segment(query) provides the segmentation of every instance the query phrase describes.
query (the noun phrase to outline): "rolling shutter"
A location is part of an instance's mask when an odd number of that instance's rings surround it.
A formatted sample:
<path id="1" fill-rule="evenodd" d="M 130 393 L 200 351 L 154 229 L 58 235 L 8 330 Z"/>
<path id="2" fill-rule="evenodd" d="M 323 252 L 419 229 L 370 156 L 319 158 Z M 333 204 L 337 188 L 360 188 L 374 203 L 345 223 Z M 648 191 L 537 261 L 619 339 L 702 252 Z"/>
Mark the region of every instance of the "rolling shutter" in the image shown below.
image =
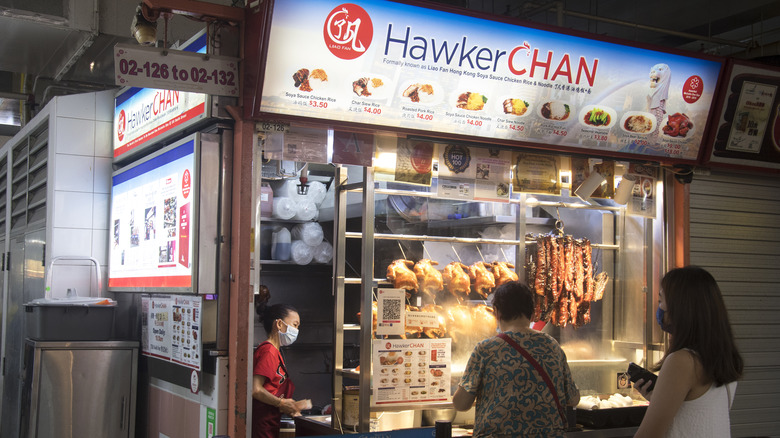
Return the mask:
<path id="1" fill-rule="evenodd" d="M 745 361 L 745 371 L 739 384 L 731 415 L 732 435 L 738 437 L 768 435 L 777 436 L 780 426 L 780 178 L 774 175 L 750 175 L 714 172 L 706 176 L 695 175 L 690 187 L 690 262 L 709 270 L 721 286 L 738 347 Z"/>

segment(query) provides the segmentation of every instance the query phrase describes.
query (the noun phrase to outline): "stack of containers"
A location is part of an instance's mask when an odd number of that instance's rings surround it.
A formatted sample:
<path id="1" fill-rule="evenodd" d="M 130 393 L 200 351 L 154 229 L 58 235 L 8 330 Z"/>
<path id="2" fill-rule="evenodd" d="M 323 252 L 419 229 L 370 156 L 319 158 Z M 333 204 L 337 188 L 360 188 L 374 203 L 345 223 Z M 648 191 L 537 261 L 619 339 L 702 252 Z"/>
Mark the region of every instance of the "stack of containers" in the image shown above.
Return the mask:
<path id="1" fill-rule="evenodd" d="M 278 219 L 285 220 L 315 221 L 319 214 L 319 208 L 325 197 L 327 190 L 323 183 L 316 181 L 308 183 L 308 189 L 306 194 L 298 194 L 298 180 L 287 180 L 274 192 L 273 201 L 273 216 Z M 329 263 L 332 258 L 333 249 L 331 244 L 324 240 L 323 230 L 318 222 L 306 222 L 293 227 L 290 234 L 292 242 L 290 248 L 290 258 L 296 263 L 302 265 L 308 264 L 314 261 L 318 263 Z"/>

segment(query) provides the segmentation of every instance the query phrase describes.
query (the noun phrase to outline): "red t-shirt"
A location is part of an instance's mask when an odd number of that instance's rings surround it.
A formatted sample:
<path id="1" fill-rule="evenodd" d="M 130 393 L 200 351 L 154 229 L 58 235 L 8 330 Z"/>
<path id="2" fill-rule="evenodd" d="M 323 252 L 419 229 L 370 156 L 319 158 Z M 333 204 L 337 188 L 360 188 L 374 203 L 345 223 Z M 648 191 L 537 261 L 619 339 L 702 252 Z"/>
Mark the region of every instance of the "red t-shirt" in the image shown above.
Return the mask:
<path id="1" fill-rule="evenodd" d="M 265 376 L 264 388 L 274 396 L 286 398 L 293 398 L 294 386 L 288 376 L 284 361 L 279 350 L 267 341 L 260 344 L 255 350 L 253 358 L 253 375 Z M 277 407 L 266 404 L 253 398 L 252 431 L 253 438 L 275 438 L 279 436 L 281 421 L 281 412 Z"/>
<path id="2" fill-rule="evenodd" d="M 283 358 L 279 350 L 267 341 L 260 344 L 255 350 L 253 364 L 253 374 L 262 376 L 266 378 L 264 388 L 273 395 L 280 397 L 290 398 L 292 394 L 284 394 L 279 391 L 282 385 L 287 381 L 288 377 Z"/>

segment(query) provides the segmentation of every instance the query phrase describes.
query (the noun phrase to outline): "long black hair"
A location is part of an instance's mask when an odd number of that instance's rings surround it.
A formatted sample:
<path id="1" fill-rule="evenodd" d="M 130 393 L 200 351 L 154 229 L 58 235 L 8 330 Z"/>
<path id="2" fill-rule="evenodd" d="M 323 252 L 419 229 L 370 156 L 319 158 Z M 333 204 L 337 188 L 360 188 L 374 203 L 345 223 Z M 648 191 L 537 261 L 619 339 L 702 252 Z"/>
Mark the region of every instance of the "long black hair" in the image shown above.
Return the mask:
<path id="1" fill-rule="evenodd" d="M 670 324 L 671 336 L 666 355 L 682 349 L 691 349 L 699 355 L 705 375 L 719 386 L 736 380 L 741 376 L 743 369 L 743 360 L 737 349 L 721 292 L 714 277 L 707 271 L 697 266 L 688 266 L 671 270 L 662 278 L 661 285 L 667 306 L 666 315 Z"/>

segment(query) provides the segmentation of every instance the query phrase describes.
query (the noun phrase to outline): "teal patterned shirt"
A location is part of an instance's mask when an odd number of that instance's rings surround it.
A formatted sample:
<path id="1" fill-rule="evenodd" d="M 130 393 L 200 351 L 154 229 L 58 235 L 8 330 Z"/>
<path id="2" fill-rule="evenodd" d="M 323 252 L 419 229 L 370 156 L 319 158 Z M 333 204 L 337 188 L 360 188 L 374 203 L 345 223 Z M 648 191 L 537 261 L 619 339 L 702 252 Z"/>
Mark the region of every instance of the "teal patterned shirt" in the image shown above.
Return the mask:
<path id="1" fill-rule="evenodd" d="M 479 343 L 472 352 L 460 383 L 463 389 L 476 396 L 476 401 L 474 437 L 565 437 L 565 427 L 552 394 L 533 366 L 507 342 L 494 336 Z M 573 380 L 565 353 L 551 336 L 541 332 L 527 333 L 505 332 L 508 336 L 528 351 L 545 370 L 556 388 L 560 403 L 564 408 L 579 397 L 579 392 Z"/>

